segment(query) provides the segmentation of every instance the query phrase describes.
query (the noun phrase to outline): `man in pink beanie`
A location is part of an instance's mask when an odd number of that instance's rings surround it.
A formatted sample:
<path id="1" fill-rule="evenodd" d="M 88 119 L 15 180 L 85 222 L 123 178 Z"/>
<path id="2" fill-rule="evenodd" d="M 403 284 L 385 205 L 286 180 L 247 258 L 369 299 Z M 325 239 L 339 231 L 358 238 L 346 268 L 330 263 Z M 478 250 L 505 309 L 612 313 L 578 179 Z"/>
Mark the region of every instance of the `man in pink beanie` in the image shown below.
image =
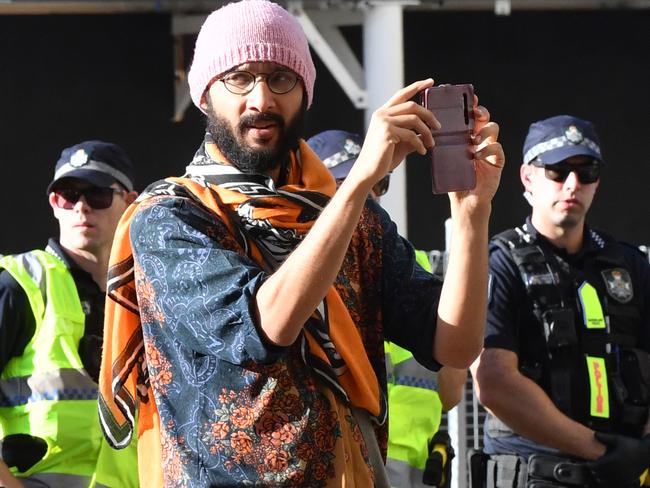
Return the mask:
<path id="1" fill-rule="evenodd" d="M 428 78 L 400 90 L 373 114 L 365 142 L 354 166 L 337 192 L 334 178 L 301 137 L 301 121 L 312 100 L 315 72 L 304 33 L 295 19 L 277 4 L 264 0 L 246 0 L 217 9 L 207 18 L 198 37 L 189 79 L 194 104 L 207 115 L 207 135 L 182 178 L 169 178 L 151 185 L 123 218 L 114 243 L 109 280 L 110 312 L 107 316 L 100 415 L 106 436 L 116 448 L 128 444 L 138 406 L 140 467 L 165 486 L 388 487 L 384 466 L 387 434 L 386 383 L 383 342 L 386 338 L 412 352 L 417 361 L 434 371 L 442 365 L 465 369 L 481 350 L 486 309 L 488 220 L 504 161 L 503 150 L 497 140 L 498 128 L 485 108 L 476 105 L 474 143 L 477 184 L 474 190 L 449 195 L 455 234 L 444 284 L 418 266 L 411 245 L 399 236 L 388 215 L 367 197 L 373 186 L 415 151 L 423 155 L 434 143 L 431 130 L 440 126 L 432 113 L 410 99 L 434 83 Z"/>

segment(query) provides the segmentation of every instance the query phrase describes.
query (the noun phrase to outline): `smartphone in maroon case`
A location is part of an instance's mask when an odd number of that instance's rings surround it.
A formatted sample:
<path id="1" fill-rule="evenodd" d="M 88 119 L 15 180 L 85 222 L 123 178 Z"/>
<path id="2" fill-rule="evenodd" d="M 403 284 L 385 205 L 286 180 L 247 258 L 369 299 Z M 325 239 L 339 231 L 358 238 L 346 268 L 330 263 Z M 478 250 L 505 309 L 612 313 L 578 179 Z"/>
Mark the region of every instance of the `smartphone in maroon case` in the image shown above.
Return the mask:
<path id="1" fill-rule="evenodd" d="M 441 125 L 441 129 L 432 131 L 435 144 L 430 152 L 431 164 L 432 190 L 435 194 L 469 190 L 476 186 L 476 176 L 473 155 L 470 149 L 471 141 L 470 137 L 474 127 L 473 109 L 474 97 L 474 89 L 470 83 L 460 85 L 440 85 L 429 88 L 424 91 L 422 97 L 422 104 L 433 113 Z"/>

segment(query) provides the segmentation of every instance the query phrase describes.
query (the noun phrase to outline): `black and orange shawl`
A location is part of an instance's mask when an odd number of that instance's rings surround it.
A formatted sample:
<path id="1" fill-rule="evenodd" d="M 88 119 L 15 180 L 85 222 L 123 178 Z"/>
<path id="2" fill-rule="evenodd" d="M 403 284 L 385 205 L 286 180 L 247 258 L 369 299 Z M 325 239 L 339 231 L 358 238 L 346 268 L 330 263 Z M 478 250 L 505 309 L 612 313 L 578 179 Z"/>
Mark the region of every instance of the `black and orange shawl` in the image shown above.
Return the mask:
<path id="1" fill-rule="evenodd" d="M 160 430 L 159 419 L 149 381 L 146 356 L 134 277 L 134 260 L 129 236 L 130 224 L 140 202 L 149 197 L 165 195 L 178 198 L 190 198 L 224 222 L 230 231 L 245 247 L 247 254 L 263 268 L 271 271 L 278 266 L 306 234 L 335 190 L 335 182 L 325 167 L 307 145 L 301 141 L 299 151 L 292 155 L 286 185 L 276 189 L 271 178 L 257 178 L 242 174 L 232 167 L 217 163 L 201 147 L 184 178 L 170 178 L 152 185 L 126 211 L 118 225 L 110 258 L 105 317 L 103 356 L 100 377 L 100 420 L 106 438 L 114 448 L 123 448 L 131 441 L 135 424 L 137 428 L 140 476 L 143 486 L 162 486 Z M 346 403 L 366 410 L 379 422 L 384 422 L 386 411 L 385 399 L 369 360 L 360 335 L 336 289 L 331 286 L 321 305 L 306 324 L 301 335 L 303 358 L 315 375 Z"/>

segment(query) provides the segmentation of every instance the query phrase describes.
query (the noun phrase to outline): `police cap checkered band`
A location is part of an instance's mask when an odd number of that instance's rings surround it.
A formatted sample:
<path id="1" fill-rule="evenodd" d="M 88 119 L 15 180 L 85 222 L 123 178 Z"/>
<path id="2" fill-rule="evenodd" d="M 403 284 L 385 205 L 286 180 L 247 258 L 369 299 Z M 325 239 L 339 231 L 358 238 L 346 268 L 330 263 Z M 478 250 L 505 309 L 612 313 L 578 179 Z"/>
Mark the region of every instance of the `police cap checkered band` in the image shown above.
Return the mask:
<path id="1" fill-rule="evenodd" d="M 354 159 L 358 156 L 361 147 L 349 138 L 349 144 L 342 150 L 325 159 L 322 161 L 328 169 L 332 168 L 344 162 Z"/>
<path id="2" fill-rule="evenodd" d="M 98 187 L 108 187 L 117 182 L 130 192 L 134 189 L 134 170 L 130 159 L 123 149 L 118 145 L 101 141 L 92 140 L 80 143 L 63 150 L 57 163 L 53 180 L 48 186 L 47 193 L 51 192 L 56 183 L 63 178 L 76 178 L 84 180 Z"/>
<path id="3" fill-rule="evenodd" d="M 548 151 L 566 146 L 573 146 L 577 144 L 571 141 L 564 135 L 538 144 L 532 147 L 524 156 L 524 163 L 527 164 L 537 158 L 537 156 Z M 579 144 L 586 146 L 592 151 L 596 153 L 600 156 L 600 147 L 593 141 L 584 137 Z"/>
<path id="4" fill-rule="evenodd" d="M 319 133 L 306 141 L 309 145 L 319 157 L 335 178 L 340 179 L 345 178 L 353 165 L 361 150 L 362 142 L 361 136 L 357 134 L 339 130 L 329 130 Z"/>
<path id="5" fill-rule="evenodd" d="M 535 160 L 546 165 L 556 164 L 570 157 L 583 155 L 592 157 L 600 162 L 604 163 L 601 152 L 599 139 L 592 124 L 588 121 L 571 116 L 563 115 L 553 117 L 531 124 L 524 144 L 523 163 L 528 164 Z"/>
<path id="6" fill-rule="evenodd" d="M 96 160 L 89 159 L 83 166 L 83 170 L 90 170 L 100 172 L 109 175 L 124 186 L 129 191 L 133 190 L 132 184 L 129 178 L 125 174 L 109 165 Z M 79 170 L 79 168 L 70 163 L 66 163 L 57 170 L 54 176 L 54 180 L 58 180 L 66 176 L 74 176 L 74 172 Z"/>

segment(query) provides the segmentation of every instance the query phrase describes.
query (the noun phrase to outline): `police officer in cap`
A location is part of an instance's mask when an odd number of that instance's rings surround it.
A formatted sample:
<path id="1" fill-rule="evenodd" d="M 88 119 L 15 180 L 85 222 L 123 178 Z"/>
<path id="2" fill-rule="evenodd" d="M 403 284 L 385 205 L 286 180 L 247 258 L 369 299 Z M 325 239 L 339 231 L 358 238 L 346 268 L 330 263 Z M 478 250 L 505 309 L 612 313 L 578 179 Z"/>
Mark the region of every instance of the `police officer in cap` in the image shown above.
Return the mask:
<path id="1" fill-rule="evenodd" d="M 103 439 L 98 422 L 98 379 L 103 336 L 103 320 L 108 261 L 114 232 L 124 210 L 136 197 L 133 165 L 123 149 L 115 144 L 92 140 L 64 149 L 56 165 L 54 177 L 47 190 L 48 200 L 59 226 L 59 237 L 50 239 L 45 249 L 3 257 L 0 262 L 0 485 L 8 487 L 35 487 L 138 486 L 135 450 L 113 451 Z"/>
<path id="2" fill-rule="evenodd" d="M 529 486 L 587 486 L 610 487 L 639 486 L 650 464 L 650 438 L 647 424 L 650 389 L 650 271 L 648 261 L 638 250 L 586 225 L 586 216 L 598 188 L 603 164 L 599 140 L 591 122 L 564 114 L 531 124 L 526 140 L 520 177 L 533 212 L 523 225 L 493 237 L 490 248 L 490 290 L 484 350 L 472 367 L 479 400 L 489 411 L 483 431 L 489 486 L 525 486 L 527 472 Z M 546 484 L 530 485 L 535 478 Z"/>

